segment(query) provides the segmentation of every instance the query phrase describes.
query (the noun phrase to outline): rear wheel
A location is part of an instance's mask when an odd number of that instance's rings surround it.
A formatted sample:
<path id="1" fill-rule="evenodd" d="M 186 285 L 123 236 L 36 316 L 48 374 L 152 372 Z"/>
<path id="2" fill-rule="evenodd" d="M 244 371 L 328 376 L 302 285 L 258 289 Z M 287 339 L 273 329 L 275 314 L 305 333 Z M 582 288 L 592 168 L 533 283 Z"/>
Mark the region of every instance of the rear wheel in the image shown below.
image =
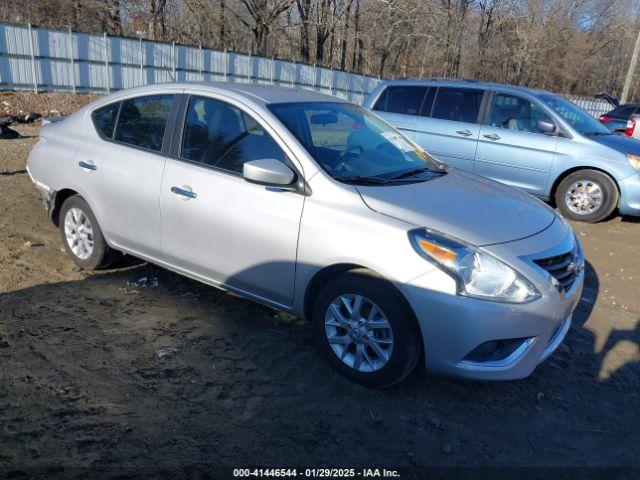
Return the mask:
<path id="1" fill-rule="evenodd" d="M 619 197 L 617 187 L 611 177 L 599 171 L 586 169 L 577 171 L 564 178 L 558 186 L 555 195 L 556 204 L 564 217 L 574 220 L 592 223 L 600 221 L 608 217 L 617 206 Z"/>
<path id="2" fill-rule="evenodd" d="M 59 227 L 61 236 L 65 249 L 77 265 L 84 269 L 97 269 L 106 267 L 115 259 L 117 254 L 106 243 L 94 214 L 84 199 L 77 194 L 66 199 L 61 206 L 59 216 Z"/>
<path id="3" fill-rule="evenodd" d="M 397 290 L 383 280 L 364 270 L 353 270 L 340 275 L 321 289 L 315 300 L 312 313 L 312 320 L 315 339 L 324 356 L 338 372 L 353 381 L 372 388 L 386 388 L 406 378 L 415 367 L 420 355 L 421 338 L 412 312 Z"/>

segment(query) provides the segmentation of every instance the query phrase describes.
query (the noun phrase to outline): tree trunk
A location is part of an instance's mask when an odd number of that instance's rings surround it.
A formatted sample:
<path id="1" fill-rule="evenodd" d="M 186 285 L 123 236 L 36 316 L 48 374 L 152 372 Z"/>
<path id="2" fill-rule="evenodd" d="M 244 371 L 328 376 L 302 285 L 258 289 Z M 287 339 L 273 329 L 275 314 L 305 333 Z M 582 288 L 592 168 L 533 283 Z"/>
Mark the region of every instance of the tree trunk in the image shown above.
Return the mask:
<path id="1" fill-rule="evenodd" d="M 354 40 L 353 53 L 352 66 L 353 70 L 360 72 L 362 63 L 362 41 L 359 36 L 359 27 L 360 5 L 360 0 L 355 0 L 354 28 Z"/>
<path id="2" fill-rule="evenodd" d="M 254 47 L 252 50 L 254 54 L 261 56 L 266 56 L 267 52 L 267 40 L 269 33 L 269 29 L 267 25 L 259 21 L 253 29 L 254 39 Z"/>
<path id="3" fill-rule="evenodd" d="M 110 25 L 110 34 L 117 36 L 122 36 L 123 32 L 120 11 L 120 0 L 114 0 L 112 4 L 109 9 Z"/>
<path id="4" fill-rule="evenodd" d="M 227 49 L 226 28 L 226 11 L 225 0 L 220 0 L 220 44 L 222 49 Z"/>
<path id="5" fill-rule="evenodd" d="M 324 45 L 329 37 L 330 29 L 329 31 L 328 20 L 331 0 L 318 0 L 317 8 L 316 48 L 315 60 L 319 65 L 324 61 Z"/>
<path id="6" fill-rule="evenodd" d="M 300 34 L 301 38 L 300 45 L 300 55 L 303 61 L 308 62 L 310 59 L 310 45 L 309 22 L 311 10 L 311 0 L 296 0 L 296 4 L 300 19 Z"/>
<path id="7" fill-rule="evenodd" d="M 349 28 L 349 21 L 351 14 L 352 2 L 346 11 L 345 22 L 342 36 L 341 45 L 340 66 L 340 70 L 345 70 L 346 66 L 347 46 L 347 39 Z"/>
<path id="8" fill-rule="evenodd" d="M 81 5 L 80 0 L 75 0 L 73 1 L 72 14 L 72 18 L 71 25 L 72 29 L 77 30 L 80 24 L 81 10 Z"/>

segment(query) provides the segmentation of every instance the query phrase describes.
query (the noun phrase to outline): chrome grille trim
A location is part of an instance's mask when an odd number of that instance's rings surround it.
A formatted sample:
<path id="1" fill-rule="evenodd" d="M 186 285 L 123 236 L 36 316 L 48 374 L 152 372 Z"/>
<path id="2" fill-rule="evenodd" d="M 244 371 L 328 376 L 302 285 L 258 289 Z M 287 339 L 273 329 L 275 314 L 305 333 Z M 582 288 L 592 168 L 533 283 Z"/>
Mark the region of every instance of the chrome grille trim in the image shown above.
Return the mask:
<path id="1" fill-rule="evenodd" d="M 536 258 L 532 259 L 533 262 L 548 273 L 553 280 L 555 280 L 554 284 L 566 292 L 570 291 L 579 275 L 583 265 L 583 261 L 580 257 L 577 245 L 574 244 L 573 248 L 569 251 L 558 255 L 544 258 Z"/>

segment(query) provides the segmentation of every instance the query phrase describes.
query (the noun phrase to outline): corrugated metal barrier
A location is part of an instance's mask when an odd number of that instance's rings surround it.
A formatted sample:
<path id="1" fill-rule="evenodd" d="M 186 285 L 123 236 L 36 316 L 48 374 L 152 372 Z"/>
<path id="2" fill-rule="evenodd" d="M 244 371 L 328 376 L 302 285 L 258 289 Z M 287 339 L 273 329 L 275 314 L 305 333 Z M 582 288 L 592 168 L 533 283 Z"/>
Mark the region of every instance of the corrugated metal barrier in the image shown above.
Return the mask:
<path id="1" fill-rule="evenodd" d="M 360 104 L 379 82 L 376 78 L 322 67 L 234 52 L 212 50 L 189 46 L 138 39 L 89 34 L 33 27 L 29 25 L 0 23 L 0 89 L 108 93 L 112 91 L 148 84 L 178 81 L 219 81 L 274 84 L 314 90 Z M 595 117 L 612 109 L 606 101 L 590 98 L 566 96 Z"/>
<path id="2" fill-rule="evenodd" d="M 360 104 L 377 83 L 377 78 L 299 63 L 233 52 L 212 50 L 196 47 L 137 39 L 86 34 L 69 31 L 40 28 L 24 25 L 0 23 L 0 89 L 29 89 L 36 92 L 43 91 L 95 92 L 102 93 L 148 84 L 178 81 L 219 81 L 275 84 L 316 90 Z"/>

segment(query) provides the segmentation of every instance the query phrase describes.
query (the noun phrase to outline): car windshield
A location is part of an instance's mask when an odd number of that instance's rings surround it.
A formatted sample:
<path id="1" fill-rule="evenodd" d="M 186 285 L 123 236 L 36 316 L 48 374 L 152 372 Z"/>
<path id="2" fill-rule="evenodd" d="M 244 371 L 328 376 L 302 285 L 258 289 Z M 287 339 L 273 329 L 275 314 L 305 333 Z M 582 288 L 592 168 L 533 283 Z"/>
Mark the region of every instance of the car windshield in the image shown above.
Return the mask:
<path id="1" fill-rule="evenodd" d="M 572 102 L 564 98 L 550 94 L 543 94 L 538 98 L 560 116 L 576 130 L 583 135 L 607 135 L 612 133 L 596 119 L 580 108 Z"/>
<path id="2" fill-rule="evenodd" d="M 443 165 L 406 138 L 399 132 L 373 114 L 358 106 L 346 103 L 320 102 L 286 103 L 269 105 L 271 110 L 302 144 L 319 165 L 332 177 L 341 181 L 359 183 L 381 184 L 404 181 L 424 181 L 446 173 Z"/>

